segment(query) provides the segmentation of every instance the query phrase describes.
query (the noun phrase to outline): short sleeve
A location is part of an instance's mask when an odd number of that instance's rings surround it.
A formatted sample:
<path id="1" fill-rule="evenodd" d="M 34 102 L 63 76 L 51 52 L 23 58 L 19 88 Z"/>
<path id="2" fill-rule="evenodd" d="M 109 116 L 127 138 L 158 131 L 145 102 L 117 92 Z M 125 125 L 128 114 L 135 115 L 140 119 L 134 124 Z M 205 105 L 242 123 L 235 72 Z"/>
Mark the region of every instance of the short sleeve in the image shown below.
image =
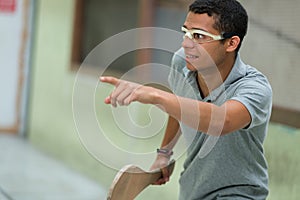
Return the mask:
<path id="1" fill-rule="evenodd" d="M 235 93 L 231 99 L 241 102 L 245 106 L 249 112 L 251 116 L 251 123 L 245 129 L 249 129 L 260 125 L 268 121 L 270 117 L 272 104 L 272 90 L 270 85 L 266 78 L 261 74 L 251 78 L 246 78 L 249 80 L 244 82 L 236 89 Z"/>
<path id="2" fill-rule="evenodd" d="M 183 48 L 180 48 L 179 50 L 175 52 L 172 58 L 171 65 L 170 74 L 169 72 L 168 81 L 170 86 L 173 92 L 176 84 L 176 80 L 177 82 L 179 78 L 178 76 L 182 76 L 182 69 L 185 65 L 184 54 Z"/>

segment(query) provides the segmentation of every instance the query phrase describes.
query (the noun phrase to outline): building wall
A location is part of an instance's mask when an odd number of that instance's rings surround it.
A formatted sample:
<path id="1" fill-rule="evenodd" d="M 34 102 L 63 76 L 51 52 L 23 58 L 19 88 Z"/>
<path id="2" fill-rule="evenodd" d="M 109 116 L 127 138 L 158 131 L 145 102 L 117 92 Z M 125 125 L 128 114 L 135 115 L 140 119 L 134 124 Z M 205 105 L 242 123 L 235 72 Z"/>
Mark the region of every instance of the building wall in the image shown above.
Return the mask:
<path id="1" fill-rule="evenodd" d="M 107 191 L 113 179 L 117 172 L 116 170 L 98 161 L 94 156 L 89 153 L 81 142 L 80 138 L 77 132 L 73 117 L 72 108 L 72 95 L 76 72 L 72 72 L 70 63 L 73 31 L 74 0 L 39 0 L 37 7 L 37 18 L 35 31 L 33 65 L 32 74 L 32 82 L 30 104 L 29 128 L 28 133 L 30 141 L 35 147 L 67 164 L 67 166 L 84 174 L 95 180 L 99 183 L 99 187 L 104 187 Z M 152 188 L 146 192 L 141 197 L 143 200 L 159 198 L 166 199 L 176 199 L 178 189 L 177 178 L 182 168 L 178 167 L 174 175 L 174 182 L 162 188 Z M 95 81 L 95 77 L 87 75 L 86 77 L 79 81 L 78 85 L 83 91 L 90 92 L 96 86 L 90 83 Z M 105 120 L 109 119 L 109 112 L 106 112 L 107 108 L 102 102 L 97 109 Z M 80 101 L 83 106 L 89 103 L 84 92 L 80 97 Z M 104 145 L 103 141 L 95 141 L 95 145 L 99 146 Z M 100 94 L 99 101 L 103 102 L 104 95 Z M 112 155 L 111 158 L 115 160 L 127 158 L 118 158 Z M 118 127 L 113 127 L 114 133 L 118 132 Z M 160 143 L 156 140 L 154 151 Z M 87 123 L 88 119 L 80 123 Z M 103 149 L 107 154 L 109 150 Z M 178 160 L 178 166 L 182 165 Z M 108 123 L 106 127 L 110 127 Z M 108 90 L 105 90 L 106 95 Z"/>
<path id="2" fill-rule="evenodd" d="M 75 75 L 71 70 L 71 64 L 70 62 L 72 41 L 74 0 L 66 0 L 62 1 L 58 0 L 39 0 L 37 6 L 37 14 L 36 29 L 34 45 L 34 53 L 32 75 L 32 81 L 30 104 L 29 136 L 32 143 L 45 152 L 52 156 L 60 159 L 67 163 L 71 167 L 84 172 L 92 177 L 101 179 L 101 174 L 106 173 L 113 176 L 113 172 L 102 166 L 98 167 L 99 163 L 89 155 L 80 142 L 73 119 L 72 110 L 72 94 Z"/>
<path id="3" fill-rule="evenodd" d="M 298 89 L 300 72 L 299 64 L 300 46 L 300 41 L 299 36 L 300 26 L 297 25 L 300 15 L 300 1 L 296 0 L 280 1 L 281 0 L 269 1 L 263 1 L 255 0 L 251 1 L 241 0 L 242 4 L 247 8 L 250 20 L 249 31 L 242 49 L 242 56 L 248 63 L 256 67 L 266 74 L 272 86 L 274 94 L 273 101 L 275 106 L 278 106 L 299 111 L 300 111 L 300 106 L 299 102 L 300 98 L 300 90 Z"/>

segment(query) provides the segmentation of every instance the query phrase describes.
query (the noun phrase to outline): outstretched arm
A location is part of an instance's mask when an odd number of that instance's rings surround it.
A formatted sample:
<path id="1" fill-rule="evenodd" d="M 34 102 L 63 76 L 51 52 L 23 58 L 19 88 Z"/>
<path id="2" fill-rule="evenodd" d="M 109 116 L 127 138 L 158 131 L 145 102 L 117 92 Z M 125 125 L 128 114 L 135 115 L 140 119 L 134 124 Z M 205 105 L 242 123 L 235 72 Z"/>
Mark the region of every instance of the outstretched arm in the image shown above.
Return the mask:
<path id="1" fill-rule="evenodd" d="M 238 101 L 232 100 L 226 101 L 223 105 L 219 106 L 213 104 L 177 96 L 173 94 L 151 87 L 118 79 L 113 77 L 101 77 L 100 80 L 115 86 L 115 90 L 105 99 L 105 103 L 115 106 L 120 105 L 128 105 L 135 101 L 146 104 L 151 104 L 156 105 L 175 119 L 197 130 L 210 134 L 226 134 L 245 127 L 251 122 L 251 117 L 246 107 Z"/>

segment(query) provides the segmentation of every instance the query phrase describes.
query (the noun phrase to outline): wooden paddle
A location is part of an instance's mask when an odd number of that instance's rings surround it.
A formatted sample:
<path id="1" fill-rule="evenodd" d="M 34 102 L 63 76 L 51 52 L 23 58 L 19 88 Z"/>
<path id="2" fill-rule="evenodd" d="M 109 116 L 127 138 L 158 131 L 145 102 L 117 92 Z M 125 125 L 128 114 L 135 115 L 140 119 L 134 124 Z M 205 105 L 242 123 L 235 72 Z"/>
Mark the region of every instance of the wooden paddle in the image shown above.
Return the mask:
<path id="1" fill-rule="evenodd" d="M 107 198 L 107 200 L 132 200 L 139 194 L 147 187 L 156 181 L 161 177 L 162 177 L 162 170 L 159 169 L 154 171 L 145 171 L 138 167 L 139 166 L 131 165 L 126 165 L 118 172 L 114 179 L 109 191 Z M 168 168 L 170 175 L 171 175 L 174 169 L 175 163 L 173 159 L 168 166 L 165 166 Z"/>

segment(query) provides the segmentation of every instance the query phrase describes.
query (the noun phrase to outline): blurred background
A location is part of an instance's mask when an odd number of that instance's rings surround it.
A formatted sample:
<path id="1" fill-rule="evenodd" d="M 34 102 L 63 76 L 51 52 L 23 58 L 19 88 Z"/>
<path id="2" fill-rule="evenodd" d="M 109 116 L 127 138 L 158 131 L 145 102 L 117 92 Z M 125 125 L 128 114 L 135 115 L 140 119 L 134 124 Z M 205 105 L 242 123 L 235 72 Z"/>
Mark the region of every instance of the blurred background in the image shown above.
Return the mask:
<path id="1" fill-rule="evenodd" d="M 191 0 L 19 0 L 0 0 L 0 171 L 0 199 L 104 199 L 112 181 L 117 172 L 94 158 L 83 146 L 77 133 L 72 111 L 72 92 L 77 71 L 90 51 L 106 39 L 123 31 L 139 27 L 161 27 L 179 31 L 184 21 Z M 300 53 L 299 24 L 300 0 L 277 0 L 239 0 L 249 13 L 249 30 L 241 49 L 242 60 L 257 68 L 267 76 L 273 88 L 273 110 L 267 138 L 265 144 L 265 151 L 269 165 L 270 187 L 269 200 L 287 199 L 292 200 L 300 199 L 300 152 L 299 148 L 300 138 L 300 94 L 299 85 L 300 70 L 298 61 Z M 154 49 L 142 49 L 122 55 L 106 69 L 104 73 L 120 76 L 137 65 L 153 62 L 169 65 L 173 53 Z M 184 156 L 177 161 L 175 172 L 170 182 L 162 187 L 151 186 L 137 198 L 145 200 L 157 198 L 169 200 L 178 198 L 178 180 Z M 105 126 L 113 132 L 122 132 L 114 126 L 113 117 L 107 106 L 102 103 L 104 97 L 112 88 L 99 91 L 95 108 L 97 116 L 105 115 Z M 98 78 L 97 70 L 102 67 L 93 62 L 82 72 L 86 75 L 78 84 L 87 91 L 96 89 L 90 82 Z M 139 117 L 139 123 L 147 123 L 146 108 L 137 106 Z M 150 79 L 158 74 L 150 70 L 138 76 Z M 88 103 L 82 93 L 82 108 Z M 156 140 L 151 144 L 158 148 L 160 141 Z M 181 41 L 173 41 L 179 48 Z M 146 35 L 147 39 L 160 36 Z"/>

